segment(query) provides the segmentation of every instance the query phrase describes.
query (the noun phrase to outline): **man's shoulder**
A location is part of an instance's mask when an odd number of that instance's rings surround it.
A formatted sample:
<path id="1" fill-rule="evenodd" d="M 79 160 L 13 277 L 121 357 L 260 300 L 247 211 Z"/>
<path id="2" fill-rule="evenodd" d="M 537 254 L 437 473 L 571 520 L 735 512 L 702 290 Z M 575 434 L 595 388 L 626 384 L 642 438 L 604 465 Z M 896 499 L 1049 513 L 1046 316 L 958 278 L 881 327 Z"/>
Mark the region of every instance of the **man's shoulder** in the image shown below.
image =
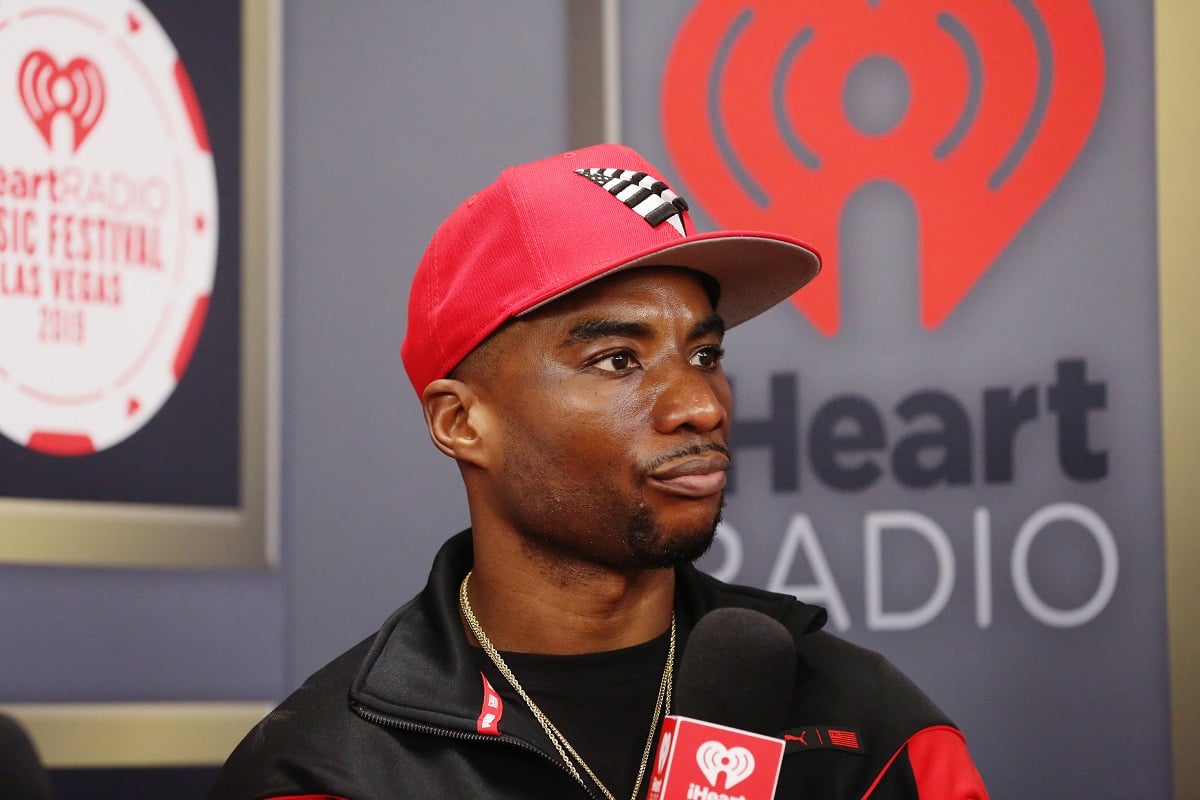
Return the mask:
<path id="1" fill-rule="evenodd" d="M 693 617 L 693 623 L 709 611 L 719 608 L 737 607 L 759 611 L 780 621 L 797 639 L 822 628 L 828 616 L 822 607 L 802 602 L 792 596 L 746 585 L 725 582 L 699 570 L 691 564 L 677 569 L 677 589 L 680 601 Z"/>
<path id="2" fill-rule="evenodd" d="M 927 724 L 943 724 L 947 722 L 941 711 L 918 686 L 883 654 L 858 645 L 827 631 L 817 631 L 797 641 L 801 670 L 807 676 L 812 692 L 837 690 L 836 695 L 846 704 L 864 708 L 876 708 L 885 703 L 891 715 L 910 716 Z"/>
<path id="3" fill-rule="evenodd" d="M 722 582 L 695 569 L 684 582 L 690 585 L 689 591 L 702 594 L 708 609 L 732 606 L 751 608 L 775 617 L 793 634 L 797 655 L 796 704 L 817 717 L 825 713 L 831 722 L 835 719 L 854 719 L 866 724 L 873 724 L 881 719 L 880 709 L 887 708 L 886 720 L 893 736 L 906 735 L 927 726 L 950 724 L 946 716 L 926 694 L 885 656 L 823 629 L 828 617 L 823 608 L 800 601 L 792 596 L 753 587 Z"/>
<path id="4" fill-rule="evenodd" d="M 349 688 L 363 661 L 373 640 L 374 635 L 358 643 L 313 673 L 256 726 L 242 744 L 259 745 L 319 735 L 322 730 L 338 726 L 349 717 L 355 717 L 348 704 Z"/>
<path id="5" fill-rule="evenodd" d="M 371 727 L 353 712 L 348 701 L 349 688 L 375 637 L 368 637 L 315 672 L 298 688 L 257 724 L 242 740 L 228 758 L 210 798 L 237 798 L 294 794 L 299 787 L 327 785 L 319 773 L 326 769 L 340 770 L 339 759 L 353 757 L 356 740 Z"/>

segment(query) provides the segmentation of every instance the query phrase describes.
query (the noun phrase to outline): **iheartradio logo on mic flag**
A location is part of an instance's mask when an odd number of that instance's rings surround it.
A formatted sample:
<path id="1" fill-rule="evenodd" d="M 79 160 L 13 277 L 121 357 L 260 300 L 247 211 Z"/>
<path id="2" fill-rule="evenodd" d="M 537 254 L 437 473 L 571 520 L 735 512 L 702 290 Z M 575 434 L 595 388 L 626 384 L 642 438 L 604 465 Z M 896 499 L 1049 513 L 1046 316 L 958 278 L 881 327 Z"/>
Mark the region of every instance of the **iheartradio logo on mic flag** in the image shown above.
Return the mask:
<path id="1" fill-rule="evenodd" d="M 681 716 L 668 716 L 664 721 L 658 750 L 646 800 L 772 800 L 777 783 L 785 745 L 783 740 Z"/>

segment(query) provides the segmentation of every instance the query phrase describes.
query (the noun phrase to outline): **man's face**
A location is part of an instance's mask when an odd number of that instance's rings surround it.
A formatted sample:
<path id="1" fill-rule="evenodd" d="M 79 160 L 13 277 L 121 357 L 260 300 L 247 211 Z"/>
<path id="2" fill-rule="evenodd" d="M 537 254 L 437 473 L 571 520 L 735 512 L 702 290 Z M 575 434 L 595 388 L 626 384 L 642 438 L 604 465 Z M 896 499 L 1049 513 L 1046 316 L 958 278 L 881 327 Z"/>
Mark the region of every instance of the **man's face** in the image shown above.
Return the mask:
<path id="1" fill-rule="evenodd" d="M 697 274 L 674 268 L 642 268 L 623 272 L 576 291 L 529 316 L 509 324 L 492 341 L 480 390 L 500 431 L 493 438 L 489 496 L 494 514 L 524 537 L 531 554 L 621 569 L 668 566 L 698 557 L 710 545 L 719 519 L 729 458 L 731 391 L 720 362 L 723 327 Z"/>

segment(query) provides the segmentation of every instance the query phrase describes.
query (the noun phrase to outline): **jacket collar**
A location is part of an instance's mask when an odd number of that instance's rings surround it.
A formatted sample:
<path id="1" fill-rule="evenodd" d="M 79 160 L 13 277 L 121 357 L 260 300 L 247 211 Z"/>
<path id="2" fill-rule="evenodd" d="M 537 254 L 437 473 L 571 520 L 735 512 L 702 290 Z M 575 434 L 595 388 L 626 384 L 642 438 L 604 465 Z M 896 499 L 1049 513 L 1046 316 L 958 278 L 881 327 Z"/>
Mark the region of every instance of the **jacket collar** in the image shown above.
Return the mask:
<path id="1" fill-rule="evenodd" d="M 483 697 L 481 673 L 487 660 L 481 650 L 470 645 L 464 633 L 458 607 L 458 587 L 474 561 L 471 533 L 468 529 L 448 540 L 435 557 L 427 585 L 419 595 L 395 612 L 380 629 L 350 690 L 351 701 L 391 718 L 424 727 L 475 734 Z M 782 621 L 797 639 L 822 627 L 826 616 L 823 608 L 802 603 L 792 597 L 745 587 L 727 585 L 687 565 L 676 569 L 677 636 L 681 652 L 692 628 L 702 615 L 715 608 L 734 606 L 752 608 Z M 537 742 L 545 737 L 530 713 L 505 708 L 506 731 Z"/>

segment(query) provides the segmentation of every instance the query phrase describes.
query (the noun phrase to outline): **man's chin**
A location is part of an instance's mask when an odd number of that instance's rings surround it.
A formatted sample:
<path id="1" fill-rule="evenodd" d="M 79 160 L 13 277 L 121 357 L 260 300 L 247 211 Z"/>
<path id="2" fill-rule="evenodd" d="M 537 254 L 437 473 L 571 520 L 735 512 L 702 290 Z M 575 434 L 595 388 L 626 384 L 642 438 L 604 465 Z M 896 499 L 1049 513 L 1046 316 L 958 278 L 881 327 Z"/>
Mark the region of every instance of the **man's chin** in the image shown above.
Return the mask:
<path id="1" fill-rule="evenodd" d="M 669 534 L 661 531 L 630 531 L 629 543 L 631 556 L 638 566 L 652 569 L 669 568 L 693 562 L 703 556 L 712 547 L 719 519 L 701 529 L 688 531 L 677 531 Z"/>
<path id="2" fill-rule="evenodd" d="M 724 497 L 721 496 L 715 508 L 707 514 L 699 513 L 694 505 L 683 518 L 672 518 L 671 514 L 654 513 L 648 505 L 643 505 L 634 512 L 628 520 L 625 532 L 625 542 L 632 567 L 647 569 L 662 569 L 693 562 L 705 554 L 713 543 L 724 506 Z"/>

